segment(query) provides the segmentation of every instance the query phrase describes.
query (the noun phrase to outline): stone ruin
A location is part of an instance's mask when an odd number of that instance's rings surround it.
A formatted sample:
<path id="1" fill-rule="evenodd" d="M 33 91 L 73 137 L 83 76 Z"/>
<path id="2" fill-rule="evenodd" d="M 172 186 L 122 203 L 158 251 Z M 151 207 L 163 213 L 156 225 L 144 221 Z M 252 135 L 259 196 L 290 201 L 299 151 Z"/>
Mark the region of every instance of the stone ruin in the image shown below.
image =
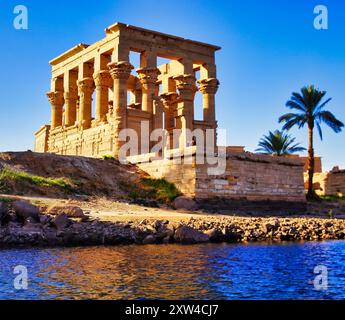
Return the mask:
<path id="1" fill-rule="evenodd" d="M 138 151 L 126 158 L 154 177 L 159 178 L 164 177 L 175 184 L 187 195 L 197 198 L 245 199 L 256 201 L 282 201 L 305 202 L 305 193 L 303 179 L 303 162 L 299 159 L 280 158 L 249 153 L 240 148 L 224 147 L 224 170 L 217 174 L 209 175 L 209 169 L 213 166 L 208 163 L 198 163 L 198 147 L 189 132 L 198 130 L 206 135 L 210 132 L 207 142 L 212 147 L 202 151 L 205 155 L 211 154 L 217 156 L 220 149 L 216 148 L 217 133 L 217 123 L 215 113 L 215 97 L 219 84 L 216 72 L 215 54 L 221 47 L 119 23 L 105 29 L 105 38 L 91 45 L 79 44 L 51 61 L 52 70 L 51 87 L 47 94 L 51 107 L 51 123 L 42 127 L 36 132 L 35 151 L 79 156 L 100 157 L 107 155 L 119 157 L 121 147 L 127 142 L 121 135 L 122 130 L 128 129 L 138 135 Z M 171 151 L 163 158 L 157 158 L 157 152 L 151 152 L 152 143 L 147 137 L 156 129 L 165 131 L 167 140 L 166 149 Z M 202 93 L 203 120 L 196 120 L 194 114 L 195 95 L 198 90 Z M 132 51 L 140 54 L 140 66 L 135 71 L 130 59 Z M 175 150 L 188 150 L 188 154 L 182 153 L 183 161 L 176 161 L 174 154 Z M 168 59 L 168 63 L 157 65 L 158 58 Z M 179 133 L 176 140 L 174 134 L 175 129 Z M 143 137 L 143 123 L 146 131 Z"/>

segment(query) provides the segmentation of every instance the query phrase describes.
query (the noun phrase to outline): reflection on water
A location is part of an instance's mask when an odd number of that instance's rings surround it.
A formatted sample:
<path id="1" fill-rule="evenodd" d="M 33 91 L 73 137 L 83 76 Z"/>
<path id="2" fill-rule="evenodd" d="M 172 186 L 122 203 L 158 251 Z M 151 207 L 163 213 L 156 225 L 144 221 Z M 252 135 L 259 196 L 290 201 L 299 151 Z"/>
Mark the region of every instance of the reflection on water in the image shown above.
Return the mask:
<path id="1" fill-rule="evenodd" d="M 254 244 L 246 245 L 214 244 L 187 246 L 172 245 L 132 246 L 42 249 L 0 250 L 0 299 L 306 299 L 338 299 L 345 298 L 345 267 L 343 263 L 345 256 L 345 242 L 333 241 L 333 242 L 290 244 Z M 29 278 L 29 290 L 16 291 L 13 287 L 13 268 L 17 265 L 28 266 Z M 314 289 L 313 280 L 316 276 L 313 272 L 315 266 L 322 264 L 328 267 L 329 275 L 329 289 L 321 292 Z"/>

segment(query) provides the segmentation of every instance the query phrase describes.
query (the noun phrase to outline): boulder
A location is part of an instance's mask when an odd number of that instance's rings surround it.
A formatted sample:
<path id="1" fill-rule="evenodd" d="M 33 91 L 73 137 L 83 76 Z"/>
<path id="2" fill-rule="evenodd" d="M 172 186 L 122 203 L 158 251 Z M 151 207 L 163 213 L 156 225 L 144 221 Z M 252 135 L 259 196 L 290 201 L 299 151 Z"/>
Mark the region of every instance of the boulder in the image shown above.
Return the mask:
<path id="1" fill-rule="evenodd" d="M 198 209 L 197 204 L 194 200 L 188 197 L 184 196 L 180 196 L 175 199 L 173 203 L 173 207 L 177 210 L 196 210 Z"/>
<path id="2" fill-rule="evenodd" d="M 41 221 L 38 221 L 35 219 L 31 217 L 27 218 L 24 222 L 24 226 L 30 224 L 37 224 Z"/>
<path id="3" fill-rule="evenodd" d="M 5 205 L 6 204 L 0 201 L 0 215 L 5 214 L 7 211 L 7 206 Z"/>
<path id="4" fill-rule="evenodd" d="M 4 223 L 9 220 L 9 216 L 8 209 L 5 203 L 1 202 L 0 203 L 0 225 Z"/>
<path id="5" fill-rule="evenodd" d="M 74 206 L 67 205 L 63 206 L 54 206 L 50 208 L 49 208 L 47 213 L 54 216 L 58 216 L 58 215 L 63 213 L 67 215 L 70 218 L 82 218 L 86 217 L 83 211 L 80 207 Z"/>
<path id="6" fill-rule="evenodd" d="M 159 227 L 155 235 L 156 235 L 157 238 L 162 239 L 166 237 L 173 237 L 175 231 L 173 226 L 168 224 L 164 224 Z"/>
<path id="7" fill-rule="evenodd" d="M 40 212 L 38 207 L 33 205 L 30 203 L 26 201 L 18 200 L 13 203 L 13 205 L 12 205 L 16 215 L 19 219 L 24 221 L 29 218 L 32 218 L 38 221 Z"/>
<path id="8" fill-rule="evenodd" d="M 149 235 L 145 237 L 143 241 L 143 244 L 152 244 L 156 243 L 156 237 L 153 235 Z"/>
<path id="9" fill-rule="evenodd" d="M 23 229 L 24 230 L 29 233 L 31 234 L 36 233 L 40 234 L 42 230 L 42 225 L 35 220 L 34 218 L 30 217 L 29 218 L 25 220 L 24 224 Z"/>
<path id="10" fill-rule="evenodd" d="M 204 233 L 209 236 L 209 240 L 212 242 L 222 242 L 224 240 L 224 236 L 221 230 L 217 229 L 218 228 L 215 228 L 208 230 Z"/>
<path id="11" fill-rule="evenodd" d="M 40 223 L 44 225 L 49 223 L 51 221 L 51 217 L 47 215 L 40 215 Z"/>
<path id="12" fill-rule="evenodd" d="M 230 225 L 231 226 L 226 227 L 224 231 L 223 231 L 225 239 L 228 242 L 239 242 L 242 238 L 242 236 L 246 236 L 245 235 L 251 238 L 256 238 L 257 237 L 256 230 L 251 230 L 249 234 L 250 235 L 246 235 L 246 232 L 243 230 Z"/>
<path id="13" fill-rule="evenodd" d="M 324 225 L 325 228 L 331 228 L 333 226 L 333 222 L 326 222 Z"/>
<path id="14" fill-rule="evenodd" d="M 62 230 L 69 226 L 71 223 L 71 221 L 65 213 L 62 213 L 58 215 L 53 219 L 52 223 L 56 228 L 58 230 Z"/>
<path id="15" fill-rule="evenodd" d="M 162 244 L 166 244 L 170 243 L 172 238 L 170 236 L 166 236 L 168 237 L 163 238 L 162 242 L 164 243 Z"/>
<path id="16" fill-rule="evenodd" d="M 183 225 L 185 226 L 181 226 L 176 229 L 174 237 L 175 241 L 184 244 L 192 244 L 208 242 L 209 240 L 209 236 L 191 227 L 187 226 Z"/>

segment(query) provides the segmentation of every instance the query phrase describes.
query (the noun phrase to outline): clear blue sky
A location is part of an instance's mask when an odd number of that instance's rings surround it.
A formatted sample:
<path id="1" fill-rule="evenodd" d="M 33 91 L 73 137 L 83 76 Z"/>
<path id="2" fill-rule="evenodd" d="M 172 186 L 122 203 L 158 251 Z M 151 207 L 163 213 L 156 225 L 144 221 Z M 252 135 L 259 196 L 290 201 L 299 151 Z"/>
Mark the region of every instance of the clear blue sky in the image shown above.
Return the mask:
<path id="1" fill-rule="evenodd" d="M 0 79 L 1 96 L 0 105 L 1 116 L 0 137 L 0 151 L 33 149 L 34 132 L 42 125 L 50 121 L 50 107 L 45 94 L 49 89 L 50 71 L 49 60 L 80 42 L 91 44 L 104 36 L 104 28 L 117 21 L 218 45 L 223 49 L 217 53 L 218 77 L 221 83 L 217 98 L 217 116 L 220 128 L 228 129 L 228 145 L 245 145 L 249 151 L 255 150 L 258 141 L 263 134 L 280 127 L 277 121 L 278 117 L 287 111 L 285 104 L 292 92 L 307 84 L 314 84 L 321 89 L 326 90 L 333 99 L 328 108 L 341 120 L 345 121 L 345 2 L 337 0 L 274 0 L 212 1 L 120 0 L 72 0 L 49 1 L 33 0 L 3 0 L 0 4 L 0 37 L 1 43 L 0 58 L 2 75 Z M 335 134 L 325 127 L 323 143 L 317 139 L 316 152 L 323 156 L 325 169 L 329 169 L 337 163 L 345 169 L 345 133 Z M 29 12 L 29 31 L 18 31 L 13 28 L 13 7 L 19 4 L 27 5 Z M 318 31 L 313 28 L 313 8 L 319 4 L 327 5 L 329 12 L 329 30 Z M 292 133 L 306 146 L 307 131 L 294 129 Z M 200 102 L 196 112 L 200 112 Z"/>

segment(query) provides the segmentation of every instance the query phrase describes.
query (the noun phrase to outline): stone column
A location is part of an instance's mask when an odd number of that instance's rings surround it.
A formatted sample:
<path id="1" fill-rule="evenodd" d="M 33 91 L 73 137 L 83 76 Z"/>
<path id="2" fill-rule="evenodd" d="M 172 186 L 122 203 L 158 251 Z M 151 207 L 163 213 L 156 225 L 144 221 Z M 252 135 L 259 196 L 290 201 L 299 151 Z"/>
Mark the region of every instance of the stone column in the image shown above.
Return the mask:
<path id="1" fill-rule="evenodd" d="M 203 120 L 207 122 L 213 123 L 216 121 L 215 112 L 215 95 L 218 89 L 219 85 L 219 81 L 215 78 L 209 78 L 207 79 L 203 79 L 198 81 L 198 82 L 200 86 L 200 91 L 203 95 Z"/>
<path id="2" fill-rule="evenodd" d="M 164 106 L 162 101 L 157 97 L 154 100 L 154 118 L 153 129 L 163 129 L 163 116 Z"/>
<path id="3" fill-rule="evenodd" d="M 80 97 L 79 108 L 79 126 L 83 129 L 87 129 L 91 127 L 92 111 L 92 94 L 94 90 L 94 85 L 93 78 L 89 77 L 87 77 L 78 81 L 79 99 Z"/>
<path id="4" fill-rule="evenodd" d="M 64 93 L 65 105 L 65 125 L 66 127 L 75 125 L 76 121 L 77 103 L 78 98 L 78 94 L 77 91 L 70 91 Z"/>
<path id="5" fill-rule="evenodd" d="M 174 111 L 176 110 L 177 100 L 178 96 L 176 92 L 170 92 L 166 93 L 162 93 L 160 96 L 162 100 L 164 105 L 165 117 L 165 121 L 164 126 L 166 130 L 174 128 Z"/>
<path id="6" fill-rule="evenodd" d="M 194 99 L 197 88 L 195 83 L 196 81 L 195 76 L 191 74 L 185 74 L 172 78 L 175 80 L 180 94 L 177 109 L 178 123 L 180 123 L 182 132 L 180 142 L 180 148 L 186 146 L 192 146 L 192 137 L 186 136 L 186 129 L 193 130 L 194 112 Z"/>
<path id="7" fill-rule="evenodd" d="M 173 139 L 173 131 L 175 127 L 174 114 L 177 107 L 177 100 L 178 96 L 176 92 L 169 92 L 165 93 L 162 93 L 160 96 L 162 100 L 164 107 L 165 116 L 164 123 L 164 127 L 167 131 L 169 135 L 169 140 L 170 148 L 172 149 L 174 148 Z"/>
<path id="8" fill-rule="evenodd" d="M 120 148 L 122 144 L 118 139 L 120 131 L 127 127 L 127 82 L 130 75 L 131 71 L 134 67 L 130 63 L 126 61 L 121 61 L 117 62 L 114 62 L 107 64 L 110 71 L 110 74 L 114 81 L 113 100 L 113 115 L 116 123 L 115 128 L 115 141 L 114 152 L 115 156 L 118 156 Z"/>
<path id="9" fill-rule="evenodd" d="M 135 90 L 134 92 L 135 96 L 135 101 L 136 105 L 140 106 L 140 110 L 142 110 L 142 86 L 140 81 L 137 77 L 136 81 Z"/>
<path id="10" fill-rule="evenodd" d="M 139 79 L 142 85 L 143 90 L 142 99 L 142 110 L 148 112 L 152 114 L 153 112 L 153 102 L 155 94 L 155 87 L 158 77 L 160 73 L 158 69 L 159 68 L 139 68 L 137 71 Z"/>
<path id="11" fill-rule="evenodd" d="M 96 122 L 97 124 L 106 122 L 106 116 L 108 112 L 109 98 L 109 89 L 112 85 L 112 80 L 110 74 L 108 70 L 102 70 L 95 73 L 94 73 L 93 77 L 95 82 L 96 90 L 96 116 L 95 114 Z"/>
<path id="12" fill-rule="evenodd" d="M 64 95 L 62 91 L 56 91 L 54 92 L 52 91 L 47 93 L 47 96 L 51 105 L 51 129 L 53 130 L 58 127 L 62 127 L 62 117 L 64 101 Z"/>
<path id="13" fill-rule="evenodd" d="M 66 127 L 70 126 L 75 125 L 76 121 L 76 117 L 77 107 L 76 108 L 78 97 L 78 92 L 77 83 L 78 73 L 77 71 L 69 70 L 71 71 L 66 71 L 64 77 L 64 92 L 65 106 L 65 110 L 64 123 Z"/>

